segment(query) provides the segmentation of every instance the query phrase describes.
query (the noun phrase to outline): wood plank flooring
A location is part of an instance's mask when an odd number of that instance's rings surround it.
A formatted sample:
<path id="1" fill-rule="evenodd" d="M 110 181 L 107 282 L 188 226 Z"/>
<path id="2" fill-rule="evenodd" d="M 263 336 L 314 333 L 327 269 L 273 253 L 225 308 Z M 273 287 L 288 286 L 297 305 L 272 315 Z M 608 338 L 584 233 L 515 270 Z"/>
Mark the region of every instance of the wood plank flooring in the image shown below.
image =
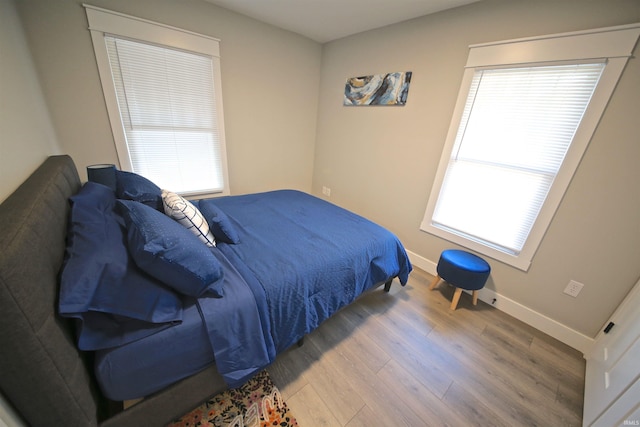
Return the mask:
<path id="1" fill-rule="evenodd" d="M 293 347 L 281 355 L 268 370 L 302 427 L 333 426 L 552 426 L 581 426 L 585 363 L 581 353 L 482 302 L 473 307 L 470 295 L 463 295 L 456 311 L 448 310 L 454 288 L 442 283 L 433 292 L 427 289 L 432 276 L 416 268 L 405 288 L 395 280 L 388 294 L 381 287 L 363 296 L 355 303 L 339 312 L 306 338 L 303 347 Z"/>

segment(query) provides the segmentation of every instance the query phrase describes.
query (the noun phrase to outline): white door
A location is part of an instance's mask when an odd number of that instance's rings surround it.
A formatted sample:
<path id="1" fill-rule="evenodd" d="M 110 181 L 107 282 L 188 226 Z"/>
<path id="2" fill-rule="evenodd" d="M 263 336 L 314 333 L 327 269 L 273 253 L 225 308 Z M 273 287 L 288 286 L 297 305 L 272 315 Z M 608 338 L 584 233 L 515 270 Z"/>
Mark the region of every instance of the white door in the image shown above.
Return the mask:
<path id="1" fill-rule="evenodd" d="M 583 426 L 610 426 L 640 425 L 640 280 L 632 290 L 605 326 L 613 325 L 598 334 L 591 353 L 586 356 L 585 397 L 584 403 Z"/>

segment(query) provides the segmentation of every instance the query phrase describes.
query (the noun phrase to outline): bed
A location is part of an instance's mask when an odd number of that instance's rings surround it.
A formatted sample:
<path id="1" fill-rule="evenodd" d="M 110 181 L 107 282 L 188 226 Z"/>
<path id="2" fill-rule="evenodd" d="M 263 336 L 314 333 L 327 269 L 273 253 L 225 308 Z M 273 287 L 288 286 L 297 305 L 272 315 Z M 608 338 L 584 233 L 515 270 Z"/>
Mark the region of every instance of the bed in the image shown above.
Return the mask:
<path id="1" fill-rule="evenodd" d="M 307 194 L 290 190 L 194 201 L 190 204 L 205 218 L 209 231 L 193 230 L 166 215 L 167 194 L 158 199 L 157 189 L 148 192 L 119 187 L 112 197 L 103 185 L 81 182 L 69 156 L 52 156 L 0 206 L 0 234 L 3 250 L 0 260 L 0 385 L 3 396 L 30 425 L 162 425 L 196 406 L 211 395 L 244 382 L 342 307 L 354 301 L 359 295 L 384 283 L 386 291 L 395 277 L 403 285 L 412 269 L 404 249 L 394 235 L 366 219 Z M 87 252 L 104 251 L 103 264 L 85 261 Z M 140 403 L 122 411 L 117 401 L 145 397 Z M 97 270 L 102 284 L 94 285 Z M 109 282 L 108 292 L 99 287 Z"/>

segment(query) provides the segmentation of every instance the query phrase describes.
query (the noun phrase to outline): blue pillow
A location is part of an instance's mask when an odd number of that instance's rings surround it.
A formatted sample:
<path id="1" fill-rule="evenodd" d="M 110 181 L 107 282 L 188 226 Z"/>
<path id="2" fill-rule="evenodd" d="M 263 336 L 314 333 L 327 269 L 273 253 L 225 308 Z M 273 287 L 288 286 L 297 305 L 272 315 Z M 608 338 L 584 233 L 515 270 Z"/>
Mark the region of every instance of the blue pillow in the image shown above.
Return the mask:
<path id="1" fill-rule="evenodd" d="M 213 200 L 209 199 L 199 201 L 199 209 L 207 221 L 215 239 L 226 243 L 235 244 L 239 243 L 239 236 L 233 224 L 229 218 L 219 207 L 214 204 Z"/>
<path id="2" fill-rule="evenodd" d="M 137 265 L 146 272 L 182 294 L 195 297 L 208 293 L 216 297 L 222 297 L 223 273 L 222 267 L 209 248 L 200 241 L 194 234 L 177 222 L 165 215 L 143 204 L 131 201 L 118 200 L 126 224 L 129 250 Z"/>
<path id="3" fill-rule="evenodd" d="M 113 191 L 108 187 L 88 181 L 78 194 L 70 198 L 71 208 L 66 257 L 62 272 L 59 305 L 60 315 L 80 319 L 78 346 L 83 350 L 93 350 L 121 345 L 154 333 L 182 320 L 182 300 L 178 295 L 159 281 L 141 271 L 130 257 L 128 253 L 123 219 L 115 212 L 116 200 Z M 118 325 L 113 327 L 111 335 L 104 324 L 117 319 Z"/>
<path id="4" fill-rule="evenodd" d="M 120 199 L 137 201 L 145 204 L 163 213 L 163 206 L 161 194 L 162 192 L 158 186 L 148 179 L 135 173 L 118 170 L 116 172 L 116 197 Z"/>

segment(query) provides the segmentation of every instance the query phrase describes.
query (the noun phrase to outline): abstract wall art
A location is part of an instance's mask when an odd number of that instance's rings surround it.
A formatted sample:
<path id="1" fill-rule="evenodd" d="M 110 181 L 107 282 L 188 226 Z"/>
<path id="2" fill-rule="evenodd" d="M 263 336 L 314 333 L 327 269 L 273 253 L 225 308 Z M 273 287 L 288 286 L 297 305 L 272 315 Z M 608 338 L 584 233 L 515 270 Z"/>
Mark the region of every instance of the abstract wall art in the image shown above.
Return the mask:
<path id="1" fill-rule="evenodd" d="M 348 78 L 346 82 L 344 94 L 344 106 L 364 106 L 371 105 L 402 106 L 406 104 L 410 81 L 411 81 L 412 71 L 400 72 Z"/>

